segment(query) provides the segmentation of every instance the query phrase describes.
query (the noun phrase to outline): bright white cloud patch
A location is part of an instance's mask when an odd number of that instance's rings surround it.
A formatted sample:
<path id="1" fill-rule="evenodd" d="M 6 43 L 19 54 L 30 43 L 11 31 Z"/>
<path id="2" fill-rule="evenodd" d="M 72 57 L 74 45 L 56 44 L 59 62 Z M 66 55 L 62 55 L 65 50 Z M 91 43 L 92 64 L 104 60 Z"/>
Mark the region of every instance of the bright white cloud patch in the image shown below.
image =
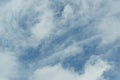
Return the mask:
<path id="1" fill-rule="evenodd" d="M 71 5 L 67 4 L 69 5 L 66 5 L 62 14 L 64 22 L 73 18 L 74 14 L 74 10 Z"/>
<path id="2" fill-rule="evenodd" d="M 90 59 L 86 65 L 85 64 L 84 72 L 82 74 L 78 74 L 73 71 L 65 69 L 60 65 L 51 66 L 47 66 L 36 70 L 33 74 L 33 75 L 30 80 L 42 80 L 40 79 L 47 80 L 89 80 L 87 79 L 94 80 L 98 80 L 103 78 L 103 76 L 102 76 L 104 72 L 110 69 L 110 65 L 106 62 L 102 60 L 91 59 L 91 61 Z"/>
<path id="3" fill-rule="evenodd" d="M 42 14 L 36 18 L 39 20 L 39 24 L 38 22 L 34 27 L 31 28 L 32 38 L 39 42 L 40 40 L 50 36 L 50 35 L 52 32 L 55 25 L 54 25 L 53 21 L 53 17 L 54 13 L 52 11 L 50 7 L 50 3 L 49 0 L 44 0 L 46 1 L 40 1 L 40 2 L 39 6 L 36 6 L 36 10 Z"/>
<path id="4" fill-rule="evenodd" d="M 17 58 L 13 55 L 13 52 L 0 52 L 0 80 L 10 80 L 11 77 L 11 79 L 17 77 L 17 74 L 16 74 L 18 66 Z"/>
<path id="5" fill-rule="evenodd" d="M 98 24 L 97 29 L 98 27 L 98 32 L 102 33 L 103 38 L 102 42 L 103 44 L 107 44 L 111 43 L 120 38 L 120 22 L 119 24 L 120 20 L 120 17 L 119 16 L 120 10 L 117 9 L 120 7 L 120 1 L 118 0 L 114 1 L 116 2 L 112 1 L 110 1 L 109 4 L 109 8 L 106 9 L 108 9 L 107 13 L 104 18 L 102 18 L 100 23 Z"/>
<path id="6" fill-rule="evenodd" d="M 99 30 L 100 30 L 103 36 L 103 43 L 106 43 L 104 44 L 109 43 L 113 42 L 119 38 L 120 38 L 120 26 L 119 28 L 120 25 L 119 20 L 114 18 L 109 18 L 105 19 L 101 22 L 99 26 Z"/>

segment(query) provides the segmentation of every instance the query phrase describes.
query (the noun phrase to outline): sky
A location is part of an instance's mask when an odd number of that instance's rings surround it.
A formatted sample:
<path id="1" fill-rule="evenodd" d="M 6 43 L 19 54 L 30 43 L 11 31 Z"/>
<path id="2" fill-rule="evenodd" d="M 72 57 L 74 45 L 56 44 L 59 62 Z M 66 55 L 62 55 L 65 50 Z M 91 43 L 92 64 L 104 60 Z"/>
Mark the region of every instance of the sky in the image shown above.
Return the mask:
<path id="1" fill-rule="evenodd" d="M 0 80 L 120 80 L 120 68 L 119 70 L 120 64 L 120 26 L 120 0 L 0 0 Z"/>

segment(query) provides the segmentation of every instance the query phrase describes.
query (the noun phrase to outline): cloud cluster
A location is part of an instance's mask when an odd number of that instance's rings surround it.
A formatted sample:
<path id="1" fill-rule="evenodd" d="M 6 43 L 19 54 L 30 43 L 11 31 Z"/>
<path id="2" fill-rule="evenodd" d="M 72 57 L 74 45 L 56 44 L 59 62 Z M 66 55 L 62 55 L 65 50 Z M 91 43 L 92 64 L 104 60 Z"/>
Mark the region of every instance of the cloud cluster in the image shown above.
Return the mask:
<path id="1" fill-rule="evenodd" d="M 104 72 L 110 69 L 110 65 L 106 62 L 99 59 L 100 60 L 97 60 L 93 58 L 92 58 L 89 60 L 88 61 L 85 66 L 84 71 L 82 74 L 78 74 L 71 70 L 64 69 L 60 64 L 58 64 L 54 66 L 48 66 L 38 69 L 35 71 L 30 79 L 31 80 L 38 80 L 42 79 L 47 80 L 51 79 L 52 80 L 62 80 L 60 79 L 65 80 L 74 80 L 72 79 L 77 80 L 89 80 L 87 79 L 94 80 L 104 80 L 104 77 L 102 76 Z"/>
<path id="2" fill-rule="evenodd" d="M 111 66 L 109 63 L 113 62 L 113 65 L 119 64 L 120 63 L 119 59 L 115 64 L 115 61 L 111 58 L 111 54 L 113 56 L 119 55 L 119 51 L 115 53 L 114 49 L 119 49 L 120 30 L 119 26 L 120 18 L 119 14 L 120 12 L 119 8 L 120 2 L 119 0 L 89 0 L 42 0 L 0 0 L 0 72 L 1 70 L 0 76 L 0 80 L 20 80 L 17 78 L 28 80 L 72 80 L 106 80 L 104 73 L 109 70 Z M 79 74 L 73 69 L 80 66 L 72 62 L 74 56 L 80 57 L 75 59 L 76 63 L 83 62 L 83 69 L 79 69 L 78 72 L 83 71 L 83 73 Z M 66 68 L 63 64 L 65 60 L 67 64 L 71 63 L 76 66 L 71 70 Z M 115 72 L 118 76 L 120 71 L 117 71 L 118 67 L 115 66 Z M 69 66 L 70 69 L 73 66 Z M 96 56 L 100 56 L 96 58 Z M 68 61 L 66 60 L 71 59 Z M 113 72 L 110 73 L 109 75 Z"/>

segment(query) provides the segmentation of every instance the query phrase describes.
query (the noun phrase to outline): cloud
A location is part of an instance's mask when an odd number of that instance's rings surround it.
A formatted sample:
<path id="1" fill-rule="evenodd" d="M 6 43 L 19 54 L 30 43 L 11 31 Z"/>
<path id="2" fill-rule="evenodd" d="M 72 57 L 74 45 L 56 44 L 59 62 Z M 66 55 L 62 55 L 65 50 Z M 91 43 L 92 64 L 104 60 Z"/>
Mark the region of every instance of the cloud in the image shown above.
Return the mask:
<path id="1" fill-rule="evenodd" d="M 29 73 L 25 72 L 24 69 L 27 69 L 30 74 L 32 73 L 32 70 L 37 69 L 32 76 L 33 80 L 38 80 L 42 78 L 45 79 L 52 78 L 50 79 L 57 80 L 62 79 L 69 80 L 73 80 L 73 78 L 76 80 L 88 80 L 88 78 L 91 80 L 104 79 L 104 75 L 103 77 L 104 72 L 108 70 L 110 65 L 106 61 L 102 60 L 98 60 L 94 59 L 87 62 L 84 68 L 84 73 L 80 74 L 77 74 L 76 72 L 66 69 L 63 68 L 60 63 L 68 58 L 74 56 L 78 54 L 84 53 L 86 56 L 90 56 L 87 52 L 83 50 L 87 50 L 93 55 L 94 52 L 90 52 L 91 51 L 96 51 L 96 53 L 101 53 L 97 55 L 100 56 L 105 54 L 109 54 L 109 48 L 107 48 L 103 47 L 104 45 L 108 45 L 115 42 L 116 40 L 120 39 L 120 27 L 119 29 L 120 21 L 119 17 L 120 18 L 119 14 L 120 12 L 119 8 L 120 2 L 119 0 L 105 0 L 107 1 L 101 0 L 46 0 L 5 0 L 1 0 L 0 7 L 0 52 L 0 71 L 4 73 L 0 73 L 0 80 L 9 80 L 13 78 L 18 76 L 16 71 L 26 74 L 27 75 L 20 74 L 19 73 L 20 77 L 29 77 Z M 98 49 L 93 50 L 85 49 L 84 45 L 89 46 L 91 42 L 97 41 L 98 39 L 102 39 L 100 43 L 98 42 L 99 45 L 102 45 L 102 48 L 106 51 L 102 51 L 101 46 L 95 46 Z M 21 55 L 25 58 L 30 58 L 25 56 L 31 56 L 32 53 L 34 57 L 34 53 L 38 55 L 36 59 L 32 61 L 34 59 L 30 59 L 31 64 L 28 61 L 25 65 L 25 60 L 20 61 Z M 53 62 L 57 62 L 55 66 L 50 66 Z M 30 67 L 30 66 L 35 63 L 34 67 Z M 106 59 L 110 57 L 105 55 Z M 28 65 L 30 64 L 31 65 L 26 67 L 26 65 Z M 22 67 L 19 70 L 18 67 Z M 28 50 L 31 49 L 30 51 L 25 51 Z M 50 75 L 54 77 L 49 77 Z M 91 46 L 89 47 L 86 48 L 91 48 Z M 92 45 L 92 49 L 93 47 L 94 45 Z M 113 47 L 116 45 L 112 45 Z M 42 64 L 42 69 L 41 67 Z M 56 71 L 58 70 L 59 72 Z"/>
<path id="2" fill-rule="evenodd" d="M 13 52 L 0 52 L 0 72 L 1 70 L 0 75 L 0 80 L 9 80 L 18 76 L 17 73 L 18 65 L 17 58 L 15 57 Z"/>
<path id="3" fill-rule="evenodd" d="M 16 0 L 12 0 L 7 3 L 5 3 L 5 5 L 0 7 L 1 8 L 0 17 L 0 25 L 4 27 L 0 27 L 1 35 L 0 33 L 0 38 L 3 39 L 7 40 L 9 42 L 6 44 L 12 44 L 10 45 L 17 49 L 21 47 L 22 48 L 31 47 L 29 46 L 35 47 L 33 46 L 38 46 L 41 41 L 42 40 L 46 38 L 50 37 L 51 34 L 53 34 L 54 27 L 53 18 L 54 20 L 53 16 L 54 14 L 49 6 L 50 6 L 50 4 L 49 0 L 42 1 L 38 1 L 39 3 L 39 4 L 35 1 L 30 0 L 28 1 L 21 0 L 17 1 Z M 28 29 L 25 29 L 26 28 Z M 14 34 L 15 33 L 17 34 Z M 19 44 L 20 43 L 22 44 Z"/>
<path id="4" fill-rule="evenodd" d="M 84 72 L 82 74 L 78 74 L 76 73 L 72 70 L 65 69 L 59 64 L 58 64 L 54 66 L 46 66 L 42 68 L 38 69 L 35 71 L 30 79 L 31 80 L 42 80 L 40 79 L 46 80 L 50 80 L 48 79 L 55 80 L 74 80 L 72 79 L 77 80 L 88 80 L 88 79 L 92 80 L 96 80 L 103 79 L 103 76 L 102 76 L 104 72 L 110 69 L 110 65 L 106 62 L 100 59 L 96 59 L 93 57 L 91 57 L 90 61 L 89 59 L 84 68 Z"/>
<path id="5" fill-rule="evenodd" d="M 102 33 L 103 37 L 102 43 L 105 44 L 111 43 L 120 38 L 120 34 L 119 36 L 120 32 L 120 29 L 119 24 L 120 26 L 119 20 L 114 18 L 108 18 L 104 19 L 100 24 L 99 27 L 98 27 L 100 32 Z"/>
<path id="6" fill-rule="evenodd" d="M 74 14 L 74 10 L 71 5 L 67 4 L 69 5 L 66 5 L 62 14 L 63 20 L 63 22 L 65 22 L 71 19 L 73 19 Z"/>
<path id="7" fill-rule="evenodd" d="M 104 18 L 101 19 L 99 23 L 98 25 L 97 23 L 98 27 L 97 25 L 98 31 L 101 35 L 102 33 L 102 43 L 105 44 L 109 44 L 114 42 L 118 39 L 120 38 L 120 34 L 119 36 L 120 32 L 120 27 L 119 29 L 120 23 L 119 22 L 120 20 L 119 15 L 120 11 L 118 10 L 120 2 L 120 1 L 114 1 L 116 2 L 112 1 L 109 1 L 108 5 L 109 3 L 109 7 L 107 7 L 108 10 L 104 17 Z"/>
<path id="8" fill-rule="evenodd" d="M 54 31 L 55 26 L 53 20 L 54 22 L 54 16 L 53 18 L 54 14 L 51 8 L 49 8 L 50 4 L 49 0 L 44 0 L 46 1 L 40 1 L 40 5 L 38 7 L 37 5 L 35 9 L 42 14 L 36 18 L 39 20 L 39 24 L 38 22 L 34 27 L 31 28 L 32 37 L 30 38 L 33 38 L 37 43 L 38 44 L 41 39 L 46 39 L 44 38 L 51 36 L 49 35 L 53 34 L 52 31 Z"/>

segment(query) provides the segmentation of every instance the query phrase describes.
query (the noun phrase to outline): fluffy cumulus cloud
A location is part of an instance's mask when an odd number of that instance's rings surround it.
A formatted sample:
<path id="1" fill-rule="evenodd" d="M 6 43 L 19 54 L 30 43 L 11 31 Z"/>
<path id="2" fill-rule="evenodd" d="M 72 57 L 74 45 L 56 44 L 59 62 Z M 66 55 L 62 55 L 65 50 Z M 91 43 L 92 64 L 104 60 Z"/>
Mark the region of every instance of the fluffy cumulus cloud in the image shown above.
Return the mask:
<path id="1" fill-rule="evenodd" d="M 119 43 L 120 37 L 120 9 L 119 11 L 120 4 L 120 0 L 0 0 L 0 72 L 0 80 L 114 80 L 119 80 L 120 70 L 119 71 L 120 63 L 119 55 L 120 49 L 120 41 Z"/>
<path id="2" fill-rule="evenodd" d="M 46 80 L 50 80 L 48 79 L 53 80 L 74 80 L 72 79 L 77 80 L 89 80 L 87 79 L 93 80 L 97 80 L 101 79 L 99 80 L 104 80 L 103 76 L 102 76 L 104 72 L 108 70 L 109 68 L 110 70 L 110 66 L 107 62 L 100 60 L 94 61 L 92 61 L 97 59 L 95 59 L 91 58 L 93 59 L 88 60 L 88 61 L 85 66 L 84 70 L 82 74 L 78 74 L 76 73 L 72 70 L 65 69 L 59 64 L 58 64 L 54 66 L 48 66 L 38 69 L 34 72 L 32 78 L 31 76 L 30 80 L 42 80 L 40 79 Z"/>

